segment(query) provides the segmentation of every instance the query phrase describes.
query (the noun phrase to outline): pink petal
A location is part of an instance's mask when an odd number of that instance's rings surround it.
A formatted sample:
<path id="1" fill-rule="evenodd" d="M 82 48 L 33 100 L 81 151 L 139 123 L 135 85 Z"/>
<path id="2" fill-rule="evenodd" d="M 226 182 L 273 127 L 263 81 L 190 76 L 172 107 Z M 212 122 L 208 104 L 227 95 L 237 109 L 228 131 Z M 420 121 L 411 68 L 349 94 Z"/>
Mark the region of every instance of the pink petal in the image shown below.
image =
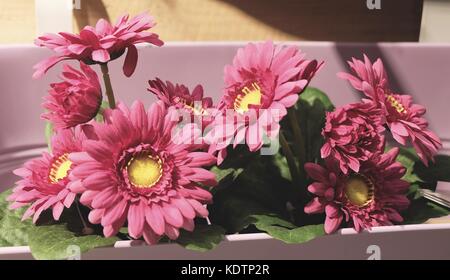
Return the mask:
<path id="1" fill-rule="evenodd" d="M 325 232 L 328 234 L 330 234 L 336 231 L 339 227 L 342 222 L 343 218 L 343 215 L 340 215 L 335 218 L 331 218 L 327 216 L 325 220 L 325 226 L 324 224 Z"/>
<path id="2" fill-rule="evenodd" d="M 97 49 L 92 52 L 92 60 L 96 61 L 97 62 L 105 63 L 109 61 L 110 60 L 110 56 L 108 52 L 109 51 L 107 51 L 103 49 Z"/>
<path id="3" fill-rule="evenodd" d="M 200 203 L 196 200 L 192 199 L 187 199 L 187 200 L 191 206 L 195 209 L 196 213 L 201 217 L 206 218 L 209 214 L 208 210 Z"/>
<path id="4" fill-rule="evenodd" d="M 75 54 L 79 55 L 84 52 L 87 48 L 87 46 L 80 44 L 72 44 L 68 46 L 69 51 L 70 51 Z"/>
<path id="5" fill-rule="evenodd" d="M 134 73 L 137 63 L 138 57 L 138 53 L 137 48 L 133 45 L 129 45 L 127 53 L 123 67 L 123 71 L 125 75 L 125 76 L 129 77 Z"/>
<path id="6" fill-rule="evenodd" d="M 165 233 L 169 238 L 169 239 L 173 240 L 177 239 L 179 235 L 179 231 L 178 229 L 174 227 L 169 224 L 166 224 L 165 227 Z"/>
<path id="7" fill-rule="evenodd" d="M 328 182 L 329 172 L 321 166 L 317 164 L 313 163 L 306 163 L 304 166 L 305 170 L 309 176 L 313 179 L 317 181 L 324 182 Z"/>
<path id="8" fill-rule="evenodd" d="M 165 228 L 165 223 L 161 207 L 160 206 L 156 204 L 152 204 L 150 208 L 145 213 L 145 215 L 147 223 L 157 235 L 161 235 L 164 234 Z"/>
<path id="9" fill-rule="evenodd" d="M 182 226 L 183 222 L 183 218 L 178 208 L 177 208 L 170 204 L 164 203 L 162 207 L 162 211 L 166 222 L 173 226 L 178 228 Z"/>
<path id="10" fill-rule="evenodd" d="M 120 219 L 121 217 L 127 210 L 128 203 L 124 200 L 122 200 L 113 207 L 105 211 L 105 215 L 102 218 L 101 222 L 102 226 L 106 226 L 111 225 Z"/>
<path id="11" fill-rule="evenodd" d="M 160 238 L 159 236 L 155 234 L 151 228 L 147 225 L 145 225 L 143 233 L 144 240 L 148 243 L 146 244 L 154 245 L 152 244 L 157 244 Z"/>
<path id="12" fill-rule="evenodd" d="M 194 230 L 195 226 L 194 220 L 192 219 L 185 218 L 184 221 L 182 228 L 190 232 L 192 232 Z"/>
<path id="13" fill-rule="evenodd" d="M 191 205 L 183 198 L 179 198 L 175 199 L 172 199 L 173 204 L 179 209 L 182 215 L 186 218 L 190 219 L 194 219 L 196 215 L 195 211 Z"/>
<path id="14" fill-rule="evenodd" d="M 140 200 L 138 204 L 134 204 L 130 205 L 129 211 L 128 214 L 128 227 L 130 236 L 137 239 L 141 237 L 144 229 L 145 217 L 145 208 L 144 203 Z"/>
<path id="15" fill-rule="evenodd" d="M 99 224 L 101 221 L 101 219 L 104 215 L 105 210 L 103 209 L 94 209 L 92 210 L 91 210 L 88 216 L 88 220 L 93 224 Z"/>
<path id="16" fill-rule="evenodd" d="M 33 74 L 33 79 L 37 79 L 42 77 L 49 69 L 59 62 L 66 59 L 68 59 L 62 56 L 54 56 L 40 62 L 34 66 L 33 67 L 34 70 L 35 68 L 35 72 Z"/>
<path id="17" fill-rule="evenodd" d="M 328 188 L 329 188 L 326 184 L 319 182 L 314 182 L 308 186 L 308 191 L 319 196 L 323 196 L 323 195 Z"/>
<path id="18" fill-rule="evenodd" d="M 405 137 L 409 135 L 408 131 L 404 125 L 402 123 L 398 122 L 393 122 L 390 124 L 390 128 L 392 132 L 394 132 L 399 135 Z"/>
<path id="19" fill-rule="evenodd" d="M 57 221 L 58 221 L 64 209 L 64 205 L 61 203 L 60 202 L 56 203 L 53 207 L 52 214 L 53 214 L 53 218 Z"/>
<path id="20" fill-rule="evenodd" d="M 304 209 L 305 213 L 310 214 L 321 213 L 324 211 L 325 205 L 323 205 L 320 201 L 318 197 L 316 197 L 306 205 Z"/>

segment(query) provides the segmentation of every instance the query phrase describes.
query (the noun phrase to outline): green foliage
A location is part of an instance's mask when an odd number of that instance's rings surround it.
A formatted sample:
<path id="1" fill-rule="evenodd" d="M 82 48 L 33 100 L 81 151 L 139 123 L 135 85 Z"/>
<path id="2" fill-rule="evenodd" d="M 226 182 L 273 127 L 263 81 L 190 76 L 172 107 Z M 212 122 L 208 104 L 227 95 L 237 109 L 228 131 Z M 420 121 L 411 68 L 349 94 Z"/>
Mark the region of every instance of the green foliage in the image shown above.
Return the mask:
<path id="1" fill-rule="evenodd" d="M 203 252 L 214 249 L 224 238 L 225 231 L 222 227 L 215 225 L 198 225 L 193 232 L 182 231 L 180 237 L 175 241 L 179 244 L 185 248 L 191 250 Z"/>
<path id="2" fill-rule="evenodd" d="M 0 194 L 0 242 L 2 246 L 26 246 L 28 243 L 28 235 L 27 231 L 32 224 L 30 220 L 21 221 L 21 219 L 25 210 L 23 209 L 19 209 L 14 211 L 7 208 L 9 204 L 5 199 L 12 193 L 10 189 Z"/>
<path id="3" fill-rule="evenodd" d="M 34 258 L 42 260 L 47 260 L 66 259 L 72 256 L 72 246 L 80 247 L 80 252 L 82 253 L 98 247 L 113 246 L 115 242 L 119 240 L 117 237 L 107 238 L 97 235 L 78 236 L 73 232 L 69 230 L 66 224 L 53 224 L 55 225 L 41 226 L 32 226 L 28 229 L 29 239 L 29 245 Z"/>
<path id="4" fill-rule="evenodd" d="M 301 94 L 296 106 L 297 117 L 300 121 L 301 130 L 303 132 L 306 149 L 306 162 L 314 162 L 320 159 L 320 150 L 323 144 L 323 138 L 321 134 L 323 128 L 325 124 L 326 112 L 333 111 L 334 107 L 327 95 L 321 91 L 317 89 L 309 87 Z"/>
<path id="5" fill-rule="evenodd" d="M 254 215 L 250 217 L 255 220 L 251 222 L 260 230 L 268 233 L 268 234 L 277 239 L 289 244 L 293 243 L 297 244 L 306 242 L 325 234 L 323 224 L 317 225 L 310 225 L 298 227 L 280 218 L 275 215 Z"/>
<path id="6" fill-rule="evenodd" d="M 441 181 L 450 182 L 450 156 L 444 155 L 437 155 L 435 158 L 435 163 L 430 163 L 427 168 L 423 163 L 419 161 L 414 165 L 414 171 L 417 175 L 422 181 L 435 184 L 437 181 Z"/>
<path id="7" fill-rule="evenodd" d="M 54 133 L 53 126 L 52 122 L 46 121 L 45 128 L 45 136 L 49 151 L 51 151 L 51 139 Z"/>
<path id="8" fill-rule="evenodd" d="M 413 148 L 403 148 L 403 146 L 400 150 L 396 160 L 402 164 L 406 169 L 406 173 L 402 179 L 411 183 L 421 182 L 421 179 L 413 172 L 414 170 L 415 163 L 419 161 L 419 158 Z"/>
<path id="9" fill-rule="evenodd" d="M 79 229 L 81 229 L 80 221 L 73 209 L 66 209 L 62 217 L 60 223 L 56 223 L 49 218 L 48 212 L 44 212 L 38 222 L 38 225 L 34 225 L 30 219 L 22 221 L 22 217 L 26 207 L 13 211 L 8 209 L 8 203 L 6 199 L 11 193 L 11 189 L 0 194 L 0 246 L 29 246 L 33 255 L 36 259 L 63 259 L 70 256 L 70 250 L 67 248 L 72 245 L 79 247 L 81 253 L 97 247 L 112 246 L 119 238 L 105 238 L 99 235 L 90 235 L 82 236 Z"/>

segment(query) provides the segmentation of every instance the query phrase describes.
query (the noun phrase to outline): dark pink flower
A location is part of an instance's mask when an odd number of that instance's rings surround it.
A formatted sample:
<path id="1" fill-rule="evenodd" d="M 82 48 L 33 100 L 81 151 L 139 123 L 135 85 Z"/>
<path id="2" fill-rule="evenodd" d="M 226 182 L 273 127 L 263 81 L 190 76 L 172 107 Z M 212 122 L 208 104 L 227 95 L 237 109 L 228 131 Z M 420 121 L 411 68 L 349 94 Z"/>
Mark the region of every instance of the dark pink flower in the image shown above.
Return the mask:
<path id="1" fill-rule="evenodd" d="M 370 229 L 377 226 L 385 226 L 404 221 L 398 211 L 405 210 L 409 204 L 406 194 L 409 187 L 409 183 L 401 179 L 407 170 L 395 160 L 399 152 L 397 147 L 378 157 L 374 157 L 362 163 L 359 172 L 342 173 L 337 161 L 333 159 L 327 160 L 324 167 L 314 163 L 305 163 L 305 169 L 308 174 L 315 182 L 308 186 L 308 190 L 317 196 L 305 207 L 305 213 L 326 213 L 325 230 L 327 234 L 335 232 L 341 225 L 344 220 L 359 232 L 363 229 Z"/>
<path id="2" fill-rule="evenodd" d="M 69 157 L 70 153 L 82 151 L 82 142 L 85 138 L 79 127 L 74 130 L 67 129 L 65 130 L 60 130 L 53 136 L 51 141 L 52 153 L 44 152 L 40 158 L 33 159 L 26 162 L 22 168 L 14 170 L 14 173 L 22 178 L 14 189 L 12 194 L 8 197 L 8 201 L 13 202 L 9 208 L 16 209 L 21 207 L 30 205 L 24 214 L 23 220 L 33 216 L 33 223 L 37 221 L 42 212 L 48 209 L 52 209 L 53 217 L 56 221 L 59 219 L 65 207 L 69 208 L 72 204 L 76 196 L 74 192 L 70 191 L 70 182 L 68 178 L 74 166 Z"/>
<path id="3" fill-rule="evenodd" d="M 81 72 L 66 64 L 63 67 L 62 77 L 63 82 L 51 84 L 51 88 L 48 96 L 44 98 L 45 102 L 41 105 L 48 111 L 42 115 L 42 118 L 51 121 L 57 129 L 68 128 L 87 122 L 94 118 L 98 112 L 101 105 L 102 99 L 101 87 L 96 73 L 88 66 L 81 62 L 80 63 Z"/>
<path id="4" fill-rule="evenodd" d="M 361 91 L 381 109 L 384 116 L 386 125 L 388 126 L 395 140 L 403 145 L 407 145 L 408 140 L 411 142 L 422 162 L 427 166 L 429 160 L 434 161 L 434 156 L 442 146 L 442 144 L 438 136 L 428 129 L 428 122 L 422 117 L 427 111 L 422 105 L 414 104 L 411 95 L 402 95 L 394 93 L 389 86 L 387 75 L 381 60 L 379 58 L 373 65 L 370 61 L 368 57 L 364 54 L 364 62 L 353 58 L 349 64 L 355 75 L 344 73 L 338 73 L 339 76 L 349 81 L 354 88 Z"/>
<path id="5" fill-rule="evenodd" d="M 207 153 L 199 152 L 195 140 L 200 137 L 201 131 L 194 125 L 188 125 L 177 131 L 178 117 L 175 108 L 168 108 L 161 102 L 154 103 L 147 112 L 141 102 L 135 102 L 129 110 L 120 103 L 118 109 L 106 111 L 106 123 L 92 123 L 93 137 L 83 143 L 83 152 L 71 154 L 70 158 L 76 165 L 70 176 L 72 182 L 71 189 L 82 194 L 79 201 L 92 209 L 89 215 L 89 221 L 94 224 L 102 224 L 105 237 L 116 235 L 120 228 L 127 225 L 130 236 L 137 239 L 143 236 L 147 243 L 152 244 L 157 243 L 161 236 L 165 235 L 172 239 L 178 238 L 180 229 L 194 230 L 194 217 L 208 217 L 208 211 L 202 204 L 211 202 L 212 194 L 203 188 L 217 184 L 214 173 L 202 168 L 216 163 L 216 158 Z"/>
<path id="6" fill-rule="evenodd" d="M 95 27 L 87 26 L 82 29 L 79 34 L 74 34 L 63 32 L 56 34 L 46 34 L 36 39 L 35 44 L 41 47 L 46 47 L 56 52 L 58 54 L 42 61 L 34 66 L 35 72 L 32 77 L 38 78 L 45 74 L 47 70 L 62 60 L 73 59 L 82 61 L 88 64 L 102 64 L 118 58 L 128 49 L 123 68 L 124 74 L 128 77 L 132 75 L 137 65 L 138 52 L 135 45 L 139 43 L 149 43 L 158 46 L 162 46 L 164 42 L 159 39 L 157 34 L 145 31 L 155 26 L 154 18 L 145 12 L 129 20 L 129 15 L 124 15 L 118 19 L 115 25 L 112 25 L 103 19 L 99 20 Z"/>
<path id="7" fill-rule="evenodd" d="M 174 106 L 177 109 L 185 110 L 189 115 L 191 117 L 189 121 L 199 121 L 198 124 L 205 128 L 212 120 L 212 116 L 214 107 L 212 97 L 204 97 L 203 87 L 199 84 L 190 92 L 186 86 L 182 84 L 174 84 L 169 81 L 164 82 L 157 78 L 154 80 L 150 80 L 148 91 L 152 93 L 168 107 Z"/>
<path id="8" fill-rule="evenodd" d="M 384 130 L 379 117 L 381 114 L 373 102 L 364 102 L 362 103 L 356 103 L 347 105 L 332 112 L 327 113 L 325 126 L 322 132 L 325 142 L 321 150 L 321 154 L 322 158 L 333 158 L 339 161 L 339 165 L 343 173 L 347 174 L 351 170 L 358 173 L 362 162 L 365 161 L 377 154 L 383 153 L 385 140 L 382 134 Z"/>
<path id="9" fill-rule="evenodd" d="M 287 108 L 294 106 L 298 99 L 299 95 L 322 65 L 315 60 L 311 61 L 304 59 L 305 55 L 298 49 L 292 46 L 286 47 L 274 45 L 270 40 L 266 42 L 255 44 L 251 43 L 237 51 L 232 64 L 225 67 L 225 90 L 218 108 L 223 114 L 217 117 L 212 138 L 225 139 L 220 140 L 221 144 L 211 145 L 217 150 L 222 150 L 231 143 L 235 146 L 244 140 L 252 152 L 260 149 L 263 143 L 263 135 L 273 138 L 277 136 L 279 131 L 279 122 L 287 113 Z"/>
<path id="10" fill-rule="evenodd" d="M 362 84 L 367 83 L 371 87 L 375 89 L 379 88 L 384 89 L 389 87 L 387 74 L 381 59 L 377 59 L 373 65 L 368 58 L 364 53 L 364 61 L 353 58 L 352 57 L 352 61 L 348 61 L 348 63 L 355 75 L 347 73 L 338 73 L 338 76 L 349 81 L 354 88 L 365 93 L 368 98 L 376 100 L 376 96 L 373 96 L 371 92 L 364 92 L 365 88 Z"/>

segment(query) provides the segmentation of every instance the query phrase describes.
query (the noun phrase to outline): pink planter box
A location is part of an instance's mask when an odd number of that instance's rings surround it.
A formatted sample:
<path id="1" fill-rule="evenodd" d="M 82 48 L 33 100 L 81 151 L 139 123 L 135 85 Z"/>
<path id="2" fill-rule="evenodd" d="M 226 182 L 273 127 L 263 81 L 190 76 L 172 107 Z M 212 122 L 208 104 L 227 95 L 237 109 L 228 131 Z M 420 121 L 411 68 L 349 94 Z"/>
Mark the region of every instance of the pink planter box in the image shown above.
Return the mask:
<path id="1" fill-rule="evenodd" d="M 301 245 L 288 245 L 261 234 L 232 235 L 216 249 L 207 253 L 197 253 L 186 250 L 173 243 L 149 247 L 143 246 L 131 246 L 130 242 L 118 242 L 115 249 L 111 248 L 97 249 L 84 255 L 83 258 L 205 259 L 220 259 L 227 258 L 254 259 L 277 258 L 281 259 L 322 258 L 368 258 L 367 250 L 371 244 L 380 247 L 381 258 L 450 258 L 450 224 L 416 225 L 375 228 L 370 233 L 356 234 L 350 229 L 345 229 L 335 235 L 323 237 Z M 347 69 L 345 61 L 352 56 L 361 57 L 363 52 L 373 59 L 379 56 L 383 59 L 389 72 L 392 86 L 400 92 L 411 94 L 417 102 L 428 108 L 427 118 L 431 127 L 442 139 L 444 146 L 443 153 L 450 153 L 450 136 L 448 107 L 450 103 L 450 45 L 443 44 L 435 45 L 409 43 L 351 44 L 324 43 L 291 43 L 299 46 L 311 58 L 326 60 L 326 65 L 311 84 L 326 92 L 337 106 L 358 100 L 358 94 L 351 89 L 348 83 L 336 77 L 336 73 Z M 2 66 L 0 104 L 0 190 L 12 187 L 17 178 L 10 172 L 28 159 L 37 156 L 45 148 L 44 123 L 39 117 L 43 111 L 40 105 L 50 82 L 56 81 L 60 68 L 51 70 L 42 80 L 32 80 L 32 65 L 49 55 L 49 51 L 31 46 L 1 46 L 0 51 L 0 62 Z M 116 93 L 123 102 L 129 104 L 138 98 L 148 105 L 155 99 L 146 89 L 148 80 L 155 77 L 182 83 L 192 87 L 199 83 L 204 85 L 206 94 L 213 96 L 216 100 L 221 93 L 223 67 L 230 62 L 236 51 L 244 43 L 170 43 L 163 48 L 141 48 L 138 53 L 140 57 L 136 72 L 132 78 L 124 77 L 121 70 L 122 60 L 111 64 L 111 77 Z M 27 247 L 0 248 L 0 259 L 17 258 L 32 258 Z"/>

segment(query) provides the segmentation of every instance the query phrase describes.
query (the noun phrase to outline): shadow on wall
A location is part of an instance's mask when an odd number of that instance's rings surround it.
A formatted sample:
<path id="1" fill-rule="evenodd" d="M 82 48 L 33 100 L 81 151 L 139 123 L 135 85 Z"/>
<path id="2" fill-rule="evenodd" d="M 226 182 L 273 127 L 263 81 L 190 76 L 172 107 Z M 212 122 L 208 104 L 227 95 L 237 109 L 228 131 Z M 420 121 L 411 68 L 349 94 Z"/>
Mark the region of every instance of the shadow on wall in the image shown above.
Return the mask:
<path id="1" fill-rule="evenodd" d="M 381 10 L 369 9 L 366 0 L 320 0 L 280 0 L 276 1 L 266 0 L 218 0 L 232 5 L 263 22 L 280 30 L 306 40 L 319 41 L 359 41 L 364 42 L 387 41 L 418 41 L 419 37 L 423 4 L 423 0 L 381 0 Z"/>
<path id="2" fill-rule="evenodd" d="M 391 65 L 390 61 L 385 56 L 382 50 L 377 44 L 355 44 L 337 43 L 335 46 L 336 51 L 344 64 L 347 64 L 347 61 L 351 61 L 353 57 L 360 60 L 363 60 L 363 54 L 366 54 L 372 62 L 379 58 L 382 60 L 388 76 L 389 78 L 389 84 L 392 90 L 401 93 L 405 93 L 405 88 L 400 79 L 397 77 L 394 65 Z M 359 94 L 359 92 L 352 88 L 354 92 Z M 345 68 L 350 71 L 348 64 Z"/>
<path id="3" fill-rule="evenodd" d="M 83 28 L 87 25 L 96 24 L 89 20 L 93 18 L 98 19 L 103 18 L 110 22 L 110 18 L 105 5 L 102 0 L 90 0 L 88 1 L 83 1 L 82 4 L 83 5 L 81 9 L 74 9 L 74 15 L 77 26 L 80 31 Z"/>
<path id="4" fill-rule="evenodd" d="M 315 41 L 354 41 L 365 42 L 388 41 L 419 41 L 423 4 L 423 0 L 321 0 L 244 0 L 215 0 L 235 7 L 263 23 L 300 39 Z M 103 0 L 82 1 L 83 8 L 73 12 L 79 29 L 89 24 L 95 24 L 94 19 L 104 18 L 109 20 L 108 10 Z M 380 1 L 382 9 L 369 9 L 367 1 Z M 173 7 L 183 0 L 152 0 L 162 2 Z M 183 21 L 173 20 L 166 24 L 182 25 Z M 205 25 L 209 23 L 200 21 L 197 24 Z M 175 12 L 176 8 L 169 8 L 169 18 L 171 9 Z"/>

